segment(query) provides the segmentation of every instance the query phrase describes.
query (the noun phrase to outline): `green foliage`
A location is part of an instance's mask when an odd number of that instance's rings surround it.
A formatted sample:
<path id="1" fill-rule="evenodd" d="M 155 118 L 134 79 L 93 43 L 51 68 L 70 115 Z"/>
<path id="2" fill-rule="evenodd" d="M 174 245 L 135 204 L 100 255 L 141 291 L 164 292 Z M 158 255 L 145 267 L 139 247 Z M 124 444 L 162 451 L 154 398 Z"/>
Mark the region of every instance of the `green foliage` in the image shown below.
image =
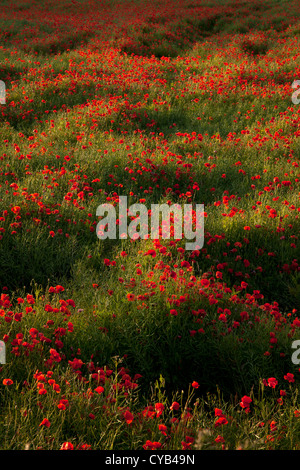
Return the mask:
<path id="1" fill-rule="evenodd" d="M 298 339 L 300 296 L 298 247 L 299 225 L 299 180 L 298 107 L 291 104 L 291 85 L 298 72 L 296 59 L 299 46 L 299 2 L 267 1 L 230 0 L 182 2 L 112 2 L 16 1 L 13 5 L 3 0 L 0 27 L 0 77 L 7 85 L 7 102 L 0 109 L 0 340 L 6 341 L 7 363 L 0 366 L 0 446 L 2 450 L 36 449 L 55 450 L 67 445 L 82 448 L 123 450 L 247 449 L 299 449 L 299 366 L 291 362 L 292 342 Z M 128 204 L 204 204 L 206 214 L 203 250 L 187 252 L 184 239 L 138 240 L 98 240 L 96 207 L 107 202 L 117 206 L 119 195 L 128 195 Z M 251 399 L 249 410 L 243 406 L 245 396 Z"/>

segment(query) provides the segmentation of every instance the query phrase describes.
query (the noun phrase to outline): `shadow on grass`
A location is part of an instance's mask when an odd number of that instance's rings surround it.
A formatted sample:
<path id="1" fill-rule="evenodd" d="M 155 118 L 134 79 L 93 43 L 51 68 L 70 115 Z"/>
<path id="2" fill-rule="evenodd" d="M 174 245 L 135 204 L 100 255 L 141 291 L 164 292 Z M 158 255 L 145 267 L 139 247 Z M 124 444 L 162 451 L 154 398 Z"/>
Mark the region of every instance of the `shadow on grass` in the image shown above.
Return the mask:
<path id="1" fill-rule="evenodd" d="M 69 93 L 65 93 L 61 87 L 58 91 L 54 86 L 43 90 L 43 97 L 40 96 L 38 90 L 37 91 L 34 98 L 35 103 L 34 107 L 28 105 L 26 107 L 17 105 L 13 106 L 9 106 L 9 102 L 2 109 L 1 121 L 8 122 L 16 131 L 22 131 L 25 135 L 32 132 L 31 128 L 34 123 L 42 122 L 46 119 L 51 119 L 55 110 L 55 117 L 58 111 L 63 111 L 68 107 L 72 108 L 76 106 L 86 103 L 88 99 L 92 99 L 95 97 L 96 89 L 96 84 L 82 85 L 75 84 L 72 88 L 70 87 Z"/>
<path id="2" fill-rule="evenodd" d="M 193 323 L 192 316 L 188 307 L 182 307 L 177 317 L 167 315 L 166 305 L 160 303 L 159 298 L 145 310 L 136 311 L 135 307 L 126 311 L 122 307 L 109 313 L 111 307 L 101 313 L 101 302 L 98 298 L 99 312 L 99 319 L 102 329 L 107 332 L 102 335 L 94 329 L 89 344 L 82 343 L 81 358 L 93 356 L 93 360 L 101 363 L 104 359 L 109 362 L 108 351 L 111 356 L 126 357 L 125 364 L 130 370 L 142 375 L 142 390 L 146 394 L 161 374 L 166 381 L 166 390 L 170 397 L 174 390 L 187 390 L 190 383 L 195 379 L 200 385 L 199 394 L 216 393 L 218 386 L 226 398 L 248 394 L 252 388 L 257 391 L 260 379 L 272 376 L 280 378 L 291 369 L 290 353 L 291 343 L 287 335 L 288 327 L 283 335 L 278 337 L 278 343 L 269 356 L 264 354 L 269 349 L 270 333 L 275 327 L 272 319 L 258 323 L 249 321 L 241 324 L 239 329 L 228 332 L 227 327 L 217 320 L 217 309 L 211 308 L 203 297 L 199 296 L 193 299 L 193 308 L 204 308 L 207 312 L 207 321 L 203 322 L 204 333 L 189 334 L 191 329 L 197 329 L 197 323 Z M 232 309 L 232 314 L 238 320 L 242 306 L 236 311 L 234 304 L 225 304 Z M 265 313 L 257 311 L 261 319 Z M 93 322 L 87 329 L 92 328 Z M 285 357 L 281 356 L 284 351 Z"/>
<path id="3" fill-rule="evenodd" d="M 23 45 L 23 50 L 27 52 L 36 52 L 43 55 L 53 55 L 64 52 L 67 50 L 73 50 L 79 47 L 85 46 L 94 35 L 93 31 L 84 31 L 80 32 L 80 31 L 67 33 L 61 37 L 55 37 L 55 34 L 45 38 L 35 38 Z"/>
<path id="4" fill-rule="evenodd" d="M 217 35 L 240 34 L 262 31 L 270 31 L 271 28 L 279 34 L 299 19 L 298 10 L 294 6 L 293 15 L 287 19 L 283 1 L 273 2 L 267 1 L 263 3 L 254 0 L 252 3 L 220 2 L 217 7 L 215 3 L 200 6 L 192 4 L 186 7 L 187 15 L 179 20 L 171 18 L 167 19 L 164 15 L 150 16 L 138 31 L 135 27 L 132 31 L 124 28 L 124 35 L 131 38 L 125 40 L 121 48 L 124 53 L 129 54 L 162 57 L 175 57 L 188 51 L 195 43 L 204 41 Z M 248 41 L 243 43 L 243 51 L 251 55 L 265 55 L 269 49 L 268 41 Z"/>
<path id="5" fill-rule="evenodd" d="M 81 280 L 77 278 L 79 264 L 83 270 L 92 270 L 100 280 L 105 273 L 104 258 L 112 256 L 120 240 L 109 240 L 105 241 L 99 240 L 94 232 L 74 234 L 67 238 L 57 233 L 53 238 L 45 231 L 41 231 L 32 236 L 29 240 L 26 234 L 7 237 L 1 241 L 0 250 L 0 290 L 4 285 L 12 292 L 25 288 L 26 292 L 31 292 L 33 282 L 45 288 L 51 283 L 52 285 L 61 284 L 62 280 L 68 282 L 73 280 L 80 285 Z M 87 258 L 87 253 L 93 253 L 92 260 Z"/>

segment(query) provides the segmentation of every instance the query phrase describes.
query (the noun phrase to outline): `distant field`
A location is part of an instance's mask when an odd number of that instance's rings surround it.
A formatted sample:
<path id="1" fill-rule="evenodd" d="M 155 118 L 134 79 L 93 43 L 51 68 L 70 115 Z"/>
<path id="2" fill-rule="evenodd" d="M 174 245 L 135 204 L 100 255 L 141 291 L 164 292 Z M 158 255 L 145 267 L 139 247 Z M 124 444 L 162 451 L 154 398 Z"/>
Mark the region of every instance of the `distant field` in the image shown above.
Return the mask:
<path id="1" fill-rule="evenodd" d="M 0 450 L 48 450 L 71 449 L 113 450 L 300 449 L 300 406 L 298 400 L 300 373 L 300 259 L 299 236 L 300 189 L 300 6 L 298 0 L 188 0 L 50 1 L 1 0 L 0 21 Z M 204 205 L 204 245 L 188 251 L 184 234 L 179 239 L 175 230 L 176 217 L 171 217 L 171 238 L 99 238 L 97 208 L 105 203 L 116 209 L 116 232 L 125 220 L 128 227 L 139 214 L 120 214 L 120 196 L 127 196 L 128 205 L 140 204 L 150 212 L 152 204 Z"/>

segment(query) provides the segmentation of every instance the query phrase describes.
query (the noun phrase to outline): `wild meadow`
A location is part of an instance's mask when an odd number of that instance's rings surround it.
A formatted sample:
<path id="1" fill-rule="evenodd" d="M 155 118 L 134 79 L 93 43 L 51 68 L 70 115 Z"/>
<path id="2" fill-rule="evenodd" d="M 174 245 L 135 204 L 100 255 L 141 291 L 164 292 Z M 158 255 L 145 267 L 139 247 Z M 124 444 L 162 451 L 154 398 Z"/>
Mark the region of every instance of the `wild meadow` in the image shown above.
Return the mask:
<path id="1" fill-rule="evenodd" d="M 0 80 L 6 85 L 6 101 L 0 105 L 0 339 L 7 355 L 0 367 L 0 450 L 262 450 L 300 450 L 300 362 L 293 345 L 300 337 L 300 249 L 299 245 L 300 147 L 300 100 L 292 100 L 294 80 L 300 80 L 300 6 L 298 0 L 13 0 L 0 0 Z M 119 196 L 127 196 L 129 204 L 204 204 L 204 244 L 200 250 L 186 251 L 184 238 L 134 239 L 100 239 L 97 235 L 97 206 L 107 203 L 118 208 Z"/>

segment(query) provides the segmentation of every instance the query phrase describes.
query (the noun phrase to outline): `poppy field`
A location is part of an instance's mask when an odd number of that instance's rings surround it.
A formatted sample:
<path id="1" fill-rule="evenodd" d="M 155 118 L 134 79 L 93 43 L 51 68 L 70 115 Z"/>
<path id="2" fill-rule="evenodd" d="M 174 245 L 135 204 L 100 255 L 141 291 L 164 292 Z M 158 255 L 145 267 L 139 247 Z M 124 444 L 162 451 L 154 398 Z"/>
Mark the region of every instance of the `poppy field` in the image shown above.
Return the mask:
<path id="1" fill-rule="evenodd" d="M 299 0 L 21 0 L 2 0 L 0 15 L 0 80 L 5 86 L 5 102 L 0 103 L 0 342 L 6 360 L 0 360 L 0 450 L 148 450 L 152 451 L 245 450 L 300 450 L 300 248 L 299 244 L 300 212 L 300 11 Z M 102 203 L 118 207 L 119 196 L 127 196 L 129 204 L 204 205 L 204 245 L 198 249 L 187 251 L 184 238 L 174 238 L 174 218 L 171 217 L 171 238 L 99 239 L 97 209 Z M 128 224 L 135 219 L 128 212 Z"/>

